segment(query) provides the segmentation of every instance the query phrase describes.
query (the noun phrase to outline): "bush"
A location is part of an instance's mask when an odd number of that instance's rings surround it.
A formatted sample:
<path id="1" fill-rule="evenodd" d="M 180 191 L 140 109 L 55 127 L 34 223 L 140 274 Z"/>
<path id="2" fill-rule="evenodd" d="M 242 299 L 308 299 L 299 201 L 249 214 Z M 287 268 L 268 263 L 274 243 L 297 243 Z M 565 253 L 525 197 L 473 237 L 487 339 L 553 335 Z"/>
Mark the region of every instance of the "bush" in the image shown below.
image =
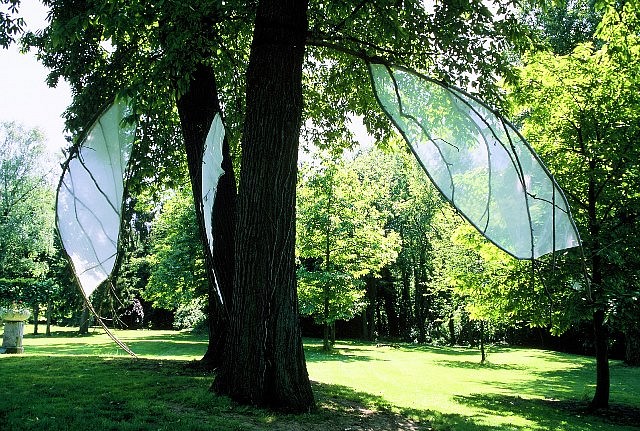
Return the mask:
<path id="1" fill-rule="evenodd" d="M 185 304 L 179 306 L 175 313 L 173 327 L 178 330 L 183 329 L 192 329 L 199 328 L 203 326 L 206 327 L 206 314 L 204 311 L 206 307 L 206 298 L 196 298 Z"/>

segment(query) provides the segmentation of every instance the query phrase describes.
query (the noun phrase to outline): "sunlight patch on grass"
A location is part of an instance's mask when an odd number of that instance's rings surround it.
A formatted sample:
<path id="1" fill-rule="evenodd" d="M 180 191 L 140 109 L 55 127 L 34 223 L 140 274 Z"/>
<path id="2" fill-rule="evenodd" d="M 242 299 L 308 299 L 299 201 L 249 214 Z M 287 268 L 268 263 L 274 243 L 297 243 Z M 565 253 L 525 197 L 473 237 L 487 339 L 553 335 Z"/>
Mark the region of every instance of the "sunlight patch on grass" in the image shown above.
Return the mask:
<path id="1" fill-rule="evenodd" d="M 473 349 L 429 347 L 413 347 L 409 345 L 379 347 L 355 343 L 339 343 L 333 353 L 322 353 L 319 341 L 307 340 L 309 374 L 312 379 L 324 383 L 336 383 L 381 397 L 398 408 L 421 411 L 444 412 L 451 415 L 472 418 L 476 425 L 509 429 L 546 430 L 552 428 L 563 429 L 563 413 L 554 413 L 553 408 L 545 415 L 526 415 L 527 410 L 549 404 L 549 400 L 559 399 L 583 402 L 592 395 L 595 372 L 592 359 L 539 350 L 507 348 L 493 348 L 488 357 L 489 362 L 481 366 L 479 352 Z M 613 387 L 612 400 L 629 400 L 621 395 L 640 391 L 640 377 L 635 369 L 635 378 Z M 615 361 L 612 365 L 612 378 L 616 378 L 620 366 Z M 438 422 L 437 413 L 428 415 L 428 419 Z"/>

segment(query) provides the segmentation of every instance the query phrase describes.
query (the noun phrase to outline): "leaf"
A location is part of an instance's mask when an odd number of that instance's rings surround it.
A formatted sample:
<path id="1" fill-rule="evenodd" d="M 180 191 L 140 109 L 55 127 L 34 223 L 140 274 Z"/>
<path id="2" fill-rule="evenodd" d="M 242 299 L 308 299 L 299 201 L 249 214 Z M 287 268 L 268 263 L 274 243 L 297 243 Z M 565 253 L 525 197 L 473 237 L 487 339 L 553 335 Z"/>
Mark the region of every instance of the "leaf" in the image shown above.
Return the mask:
<path id="1" fill-rule="evenodd" d="M 533 259 L 548 253 L 580 245 L 579 237 L 563 193 L 551 175 L 524 139 L 508 121 L 477 99 L 462 91 L 400 67 L 371 63 L 369 67 L 376 96 L 382 108 L 400 131 L 429 177 L 440 191 L 485 237 L 510 254 L 519 259 Z"/>
<path id="2" fill-rule="evenodd" d="M 120 230 L 125 176 L 136 128 L 134 123 L 122 125 L 122 119 L 130 115 L 128 104 L 120 100 L 111 105 L 91 127 L 75 153 L 70 158 L 65 166 L 58 190 L 56 209 L 57 213 L 57 224 L 63 246 L 70 259 L 77 278 L 84 293 L 87 298 L 101 284 L 111 276 L 115 265 L 118 252 L 118 241 Z"/>

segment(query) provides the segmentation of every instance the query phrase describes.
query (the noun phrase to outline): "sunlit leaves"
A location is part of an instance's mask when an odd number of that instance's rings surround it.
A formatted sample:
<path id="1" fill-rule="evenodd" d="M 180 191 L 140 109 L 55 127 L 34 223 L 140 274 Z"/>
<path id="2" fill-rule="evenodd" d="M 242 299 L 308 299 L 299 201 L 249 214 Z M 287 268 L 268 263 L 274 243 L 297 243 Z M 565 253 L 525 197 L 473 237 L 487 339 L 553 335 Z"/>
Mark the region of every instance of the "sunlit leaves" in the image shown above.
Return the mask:
<path id="1" fill-rule="evenodd" d="M 49 171 L 52 167 L 47 158 L 42 135 L 38 130 L 27 130 L 14 123 L 0 123 L 0 278 L 8 277 L 43 276 L 47 269 L 44 259 L 53 250 L 53 206 L 54 198 L 53 187 Z"/>
<path id="2" fill-rule="evenodd" d="M 396 259 L 400 244 L 398 234 L 385 228 L 387 213 L 376 206 L 376 200 L 384 186 L 365 177 L 360 177 L 357 172 L 344 161 L 328 158 L 317 167 L 305 166 L 301 171 L 298 191 L 297 230 L 297 252 L 302 268 L 299 273 L 301 309 L 313 313 L 320 312 L 321 318 L 328 323 L 358 311 L 362 305 L 362 283 L 358 280 L 369 274 L 375 274 L 383 267 Z M 330 300 L 329 316 L 324 316 L 324 299 Z"/>

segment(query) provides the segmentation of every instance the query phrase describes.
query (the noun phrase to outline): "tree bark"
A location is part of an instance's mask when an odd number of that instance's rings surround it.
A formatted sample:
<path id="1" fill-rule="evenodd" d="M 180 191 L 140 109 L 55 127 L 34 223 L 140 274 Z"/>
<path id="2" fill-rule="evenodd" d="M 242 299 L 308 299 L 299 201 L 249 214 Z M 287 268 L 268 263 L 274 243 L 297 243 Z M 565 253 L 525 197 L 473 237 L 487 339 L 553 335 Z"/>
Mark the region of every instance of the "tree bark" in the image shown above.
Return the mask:
<path id="1" fill-rule="evenodd" d="M 307 27 L 307 2 L 298 0 L 261 0 L 258 6 L 246 82 L 246 110 L 243 134 L 235 260 L 236 264 L 230 332 L 222 365 L 215 379 L 214 388 L 218 393 L 230 396 L 235 401 L 291 412 L 304 412 L 313 407 L 314 401 L 306 367 L 299 324 L 295 264 L 295 207 L 297 171 L 297 156 L 302 114 L 302 73 Z"/>
<path id="2" fill-rule="evenodd" d="M 48 338 L 51 334 L 52 309 L 53 305 L 52 306 L 52 302 L 50 299 L 47 301 L 46 322 L 46 335 Z"/>
<path id="3" fill-rule="evenodd" d="M 34 324 L 33 335 L 38 335 L 38 327 L 40 310 L 40 306 L 39 304 L 35 304 L 33 308 L 33 316 Z"/>
<path id="4" fill-rule="evenodd" d="M 450 336 L 449 344 L 451 347 L 455 346 L 456 342 L 455 324 L 453 316 L 450 316 L 448 321 L 448 325 Z"/>
<path id="5" fill-rule="evenodd" d="M 593 323 L 595 340 L 596 360 L 596 390 L 593 398 L 590 404 L 590 408 L 594 410 L 597 409 L 607 408 L 609 404 L 610 386 L 610 377 L 608 356 L 608 343 L 609 339 L 608 332 L 605 322 L 605 312 L 601 309 L 597 309 L 593 315 Z"/>
<path id="6" fill-rule="evenodd" d="M 221 365 L 229 325 L 228 312 L 232 295 L 234 271 L 234 249 L 236 201 L 236 185 L 228 140 L 225 135 L 223 143 L 223 157 L 222 166 L 224 173 L 219 180 L 214 203 L 213 218 L 213 252 L 209 247 L 205 226 L 202 196 L 202 164 L 205 141 L 215 115 L 220 109 L 214 71 L 210 66 L 200 63 L 193 74 L 188 91 L 176 101 L 181 123 L 200 236 L 202 240 L 208 284 L 208 310 L 209 342 L 207 351 L 202 359 L 202 363 L 208 368 L 215 368 Z M 219 287 L 222 300 L 218 294 Z"/>
<path id="7" fill-rule="evenodd" d="M 603 296 L 603 262 L 600 253 L 600 225 L 598 221 L 596 184 L 593 176 L 589 179 L 588 192 L 588 203 L 589 231 L 591 238 L 592 289 L 596 298 L 596 307 L 593 313 L 593 319 L 594 339 L 596 355 L 596 388 L 594 396 L 590 404 L 590 409 L 596 409 L 607 408 L 609 404 L 610 388 L 610 377 L 608 355 L 608 347 L 609 337 L 608 330 L 605 324 L 605 310 L 604 299 L 597 296 Z M 595 172 L 597 166 L 595 160 L 589 160 L 589 173 Z"/>
<path id="8" fill-rule="evenodd" d="M 480 340 L 481 360 L 481 364 L 485 364 L 486 360 L 485 341 L 485 323 L 482 319 L 480 322 Z"/>
<path id="9" fill-rule="evenodd" d="M 80 319 L 79 330 L 79 334 L 88 334 L 90 316 L 88 306 L 84 303 L 83 302 L 83 307 Z"/>

